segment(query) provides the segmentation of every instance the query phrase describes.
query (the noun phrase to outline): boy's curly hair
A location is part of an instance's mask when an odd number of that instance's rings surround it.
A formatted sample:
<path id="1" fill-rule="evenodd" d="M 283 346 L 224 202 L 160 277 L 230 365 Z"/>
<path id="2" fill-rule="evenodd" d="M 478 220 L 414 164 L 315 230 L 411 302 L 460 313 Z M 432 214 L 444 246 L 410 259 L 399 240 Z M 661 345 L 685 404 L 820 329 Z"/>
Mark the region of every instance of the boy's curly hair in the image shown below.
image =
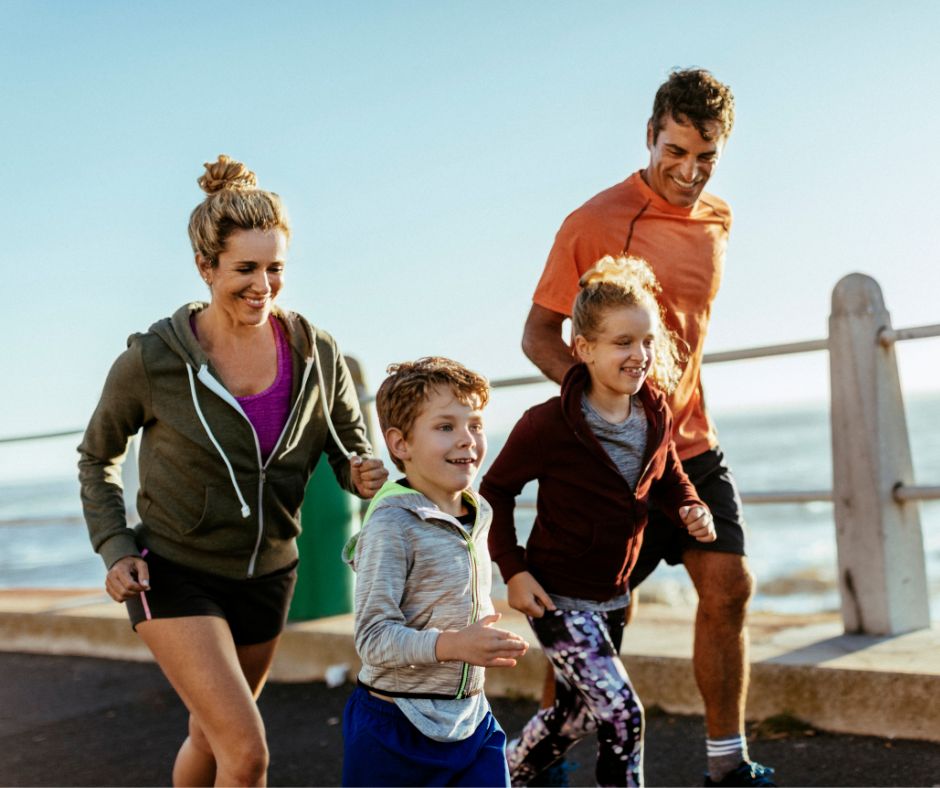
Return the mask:
<path id="1" fill-rule="evenodd" d="M 710 139 L 705 124 L 718 120 L 721 129 L 720 138 L 727 138 L 733 129 L 735 109 L 733 95 L 730 88 L 716 79 L 710 72 L 704 69 L 678 69 L 671 72 L 668 79 L 658 88 L 654 101 L 650 122 L 653 132 L 653 142 L 655 142 L 668 114 L 675 122 L 690 122 L 705 139 Z"/>
<path id="2" fill-rule="evenodd" d="M 648 309 L 655 321 L 654 358 L 649 377 L 656 386 L 668 394 L 674 391 L 681 377 L 682 367 L 675 334 L 666 327 L 661 306 L 656 298 L 662 287 L 646 261 L 638 257 L 624 256 L 614 257 L 607 255 L 581 277 L 579 284 L 581 289 L 575 300 L 572 315 L 572 337 L 580 335 L 593 342 L 602 329 L 606 312 L 615 307 L 636 306 Z"/>
<path id="3" fill-rule="evenodd" d="M 448 358 L 435 356 L 420 358 L 416 361 L 391 364 L 387 368 L 388 375 L 377 390 L 375 403 L 381 430 L 384 436 L 389 428 L 397 428 L 407 438 L 420 412 L 436 388 L 448 388 L 457 400 L 463 404 L 482 409 L 489 402 L 490 388 L 487 378 Z M 392 456 L 392 461 L 399 470 L 405 470 L 399 458 Z"/>

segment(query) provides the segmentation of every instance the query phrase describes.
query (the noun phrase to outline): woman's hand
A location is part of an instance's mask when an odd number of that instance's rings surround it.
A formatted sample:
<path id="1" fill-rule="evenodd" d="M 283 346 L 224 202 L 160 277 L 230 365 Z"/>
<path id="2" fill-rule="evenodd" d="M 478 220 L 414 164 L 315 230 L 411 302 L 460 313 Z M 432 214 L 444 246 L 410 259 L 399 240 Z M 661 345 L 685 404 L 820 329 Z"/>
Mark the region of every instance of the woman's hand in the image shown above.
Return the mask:
<path id="1" fill-rule="evenodd" d="M 105 585 L 108 594 L 117 602 L 121 603 L 138 594 L 149 590 L 149 568 L 145 560 L 138 556 L 125 556 L 113 564 L 107 574 Z"/>
<path id="2" fill-rule="evenodd" d="M 556 607 L 547 593 L 533 576 L 528 571 L 523 571 L 512 576 L 507 583 L 509 605 L 514 609 L 534 618 L 541 618 L 546 610 L 553 611 Z"/>
<path id="3" fill-rule="evenodd" d="M 388 478 L 388 472 L 380 459 L 372 458 L 362 458 L 354 454 L 350 459 L 351 480 L 361 498 L 370 499 L 382 486 Z"/>
<path id="4" fill-rule="evenodd" d="M 688 533 L 700 542 L 706 543 L 715 541 L 717 537 L 712 515 L 706 508 L 699 506 L 684 506 L 680 508 L 680 516 L 687 529 Z"/>

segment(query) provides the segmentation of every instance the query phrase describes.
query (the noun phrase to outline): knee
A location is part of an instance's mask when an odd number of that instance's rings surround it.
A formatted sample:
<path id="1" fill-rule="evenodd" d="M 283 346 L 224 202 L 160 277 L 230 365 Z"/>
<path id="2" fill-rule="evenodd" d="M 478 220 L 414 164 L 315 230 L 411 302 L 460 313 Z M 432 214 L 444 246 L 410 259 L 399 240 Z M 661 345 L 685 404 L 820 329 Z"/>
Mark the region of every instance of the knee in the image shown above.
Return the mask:
<path id="1" fill-rule="evenodd" d="M 194 715 L 190 714 L 188 730 L 190 743 L 197 750 L 203 754 L 211 756 L 214 754 L 210 743 L 198 721 Z"/>
<path id="2" fill-rule="evenodd" d="M 259 742 L 245 743 L 231 755 L 231 759 L 226 770 L 231 776 L 235 784 L 249 786 L 259 785 L 263 783 L 269 764 L 269 752 L 266 744 L 262 738 Z"/>
<path id="3" fill-rule="evenodd" d="M 717 581 L 704 583 L 699 590 L 699 610 L 703 615 L 728 620 L 743 619 L 755 588 L 755 578 L 745 562 L 741 560 L 725 570 Z"/>

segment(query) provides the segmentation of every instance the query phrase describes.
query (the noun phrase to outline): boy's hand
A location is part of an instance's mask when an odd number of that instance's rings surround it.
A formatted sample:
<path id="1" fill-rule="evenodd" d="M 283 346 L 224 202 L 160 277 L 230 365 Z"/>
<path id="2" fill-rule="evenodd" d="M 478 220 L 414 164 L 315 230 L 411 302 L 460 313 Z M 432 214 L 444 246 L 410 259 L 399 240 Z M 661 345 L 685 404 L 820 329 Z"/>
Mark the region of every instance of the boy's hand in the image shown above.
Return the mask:
<path id="1" fill-rule="evenodd" d="M 701 506 L 682 506 L 679 512 L 681 518 L 687 529 L 688 533 L 698 541 L 706 543 L 715 541 L 717 536 L 712 516 L 708 510 Z"/>
<path id="2" fill-rule="evenodd" d="M 512 667 L 516 665 L 516 661 L 524 655 L 528 648 L 528 643 L 519 636 L 506 630 L 494 628 L 493 626 L 502 616 L 496 612 L 461 630 L 449 630 L 439 633 L 435 654 L 439 662 L 450 661 L 460 661 L 483 667 Z"/>
<path id="3" fill-rule="evenodd" d="M 535 578 L 528 571 L 523 571 L 512 576 L 507 584 L 509 605 L 514 609 L 534 618 L 541 618 L 547 609 L 552 611 L 556 609 L 549 596 Z"/>
<path id="4" fill-rule="evenodd" d="M 365 459 L 354 454 L 349 458 L 352 482 L 360 496 L 365 499 L 369 499 L 382 487 L 389 475 L 383 464 L 382 460 L 374 458 Z"/>

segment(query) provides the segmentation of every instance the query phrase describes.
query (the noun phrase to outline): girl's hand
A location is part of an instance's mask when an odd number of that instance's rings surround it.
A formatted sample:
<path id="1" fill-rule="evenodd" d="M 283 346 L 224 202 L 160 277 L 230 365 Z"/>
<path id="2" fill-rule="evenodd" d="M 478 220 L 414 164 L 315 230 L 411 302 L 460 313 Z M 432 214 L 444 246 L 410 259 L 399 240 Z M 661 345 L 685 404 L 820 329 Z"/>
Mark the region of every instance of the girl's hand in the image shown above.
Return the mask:
<path id="1" fill-rule="evenodd" d="M 549 596 L 535 578 L 529 572 L 525 571 L 513 575 L 507 583 L 508 595 L 508 602 L 512 608 L 534 618 L 541 618 L 547 610 L 552 611 L 556 609 Z"/>
<path id="2" fill-rule="evenodd" d="M 125 556 L 113 564 L 107 574 L 105 585 L 107 593 L 117 602 L 122 603 L 128 599 L 150 589 L 149 580 L 149 568 L 145 560 L 138 556 Z"/>
<path id="3" fill-rule="evenodd" d="M 441 632 L 436 643 L 435 652 L 438 661 L 460 661 L 483 667 L 513 667 L 528 649 L 528 643 L 518 635 L 507 630 L 492 627 L 501 617 L 501 613 L 494 613 L 461 630 L 449 630 Z"/>
<path id="4" fill-rule="evenodd" d="M 382 487 L 389 475 L 383 464 L 382 460 L 374 458 L 365 459 L 354 454 L 350 459 L 350 466 L 352 482 L 360 496 L 365 499 L 369 499 Z"/>
<path id="5" fill-rule="evenodd" d="M 717 536 L 712 516 L 708 510 L 701 506 L 682 506 L 679 512 L 681 518 L 687 529 L 688 533 L 700 542 L 706 543 L 715 541 Z"/>

